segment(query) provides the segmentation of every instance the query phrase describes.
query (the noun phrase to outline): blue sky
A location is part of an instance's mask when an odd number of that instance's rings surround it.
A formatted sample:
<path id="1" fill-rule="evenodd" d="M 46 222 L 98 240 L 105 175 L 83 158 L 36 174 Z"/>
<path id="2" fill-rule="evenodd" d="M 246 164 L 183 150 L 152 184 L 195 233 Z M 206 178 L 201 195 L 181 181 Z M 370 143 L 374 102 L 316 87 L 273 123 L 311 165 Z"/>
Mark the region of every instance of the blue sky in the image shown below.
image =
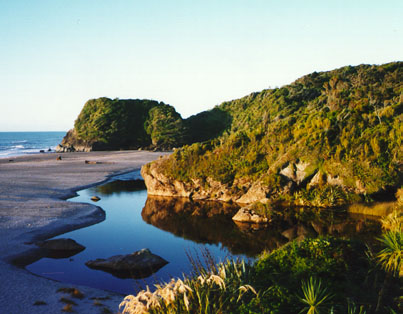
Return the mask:
<path id="1" fill-rule="evenodd" d="M 141 0 L 93 0 L 0 0 L 0 131 L 66 130 L 72 127 L 86 100 L 104 96 L 112 98 L 143 98 L 159 100 L 172 105 L 185 117 L 210 108 L 224 101 L 241 97 L 255 91 L 285 85 L 310 72 L 329 70 L 346 65 L 355 65 L 363 63 L 379 64 L 403 59 L 403 1 L 392 0 L 376 1 L 366 0 L 333 1 L 215 0 Z"/>

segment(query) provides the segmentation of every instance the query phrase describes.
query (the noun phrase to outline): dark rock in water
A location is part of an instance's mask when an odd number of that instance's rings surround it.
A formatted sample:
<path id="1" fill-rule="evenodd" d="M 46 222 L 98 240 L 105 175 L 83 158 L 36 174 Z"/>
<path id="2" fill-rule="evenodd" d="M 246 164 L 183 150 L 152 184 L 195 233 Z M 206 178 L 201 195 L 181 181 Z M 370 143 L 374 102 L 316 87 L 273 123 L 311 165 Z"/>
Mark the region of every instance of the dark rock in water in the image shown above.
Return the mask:
<path id="1" fill-rule="evenodd" d="M 142 278 L 146 278 L 167 264 L 169 263 L 162 258 L 156 255 L 151 253 L 149 249 L 143 249 L 127 255 L 119 255 L 113 256 L 107 259 L 98 259 L 89 261 L 84 264 L 90 268 L 106 271 L 119 278 L 133 278 L 137 279 Z"/>
<path id="2" fill-rule="evenodd" d="M 41 153 L 42 153 L 46 152 L 43 150 L 38 151 Z"/>
<path id="3" fill-rule="evenodd" d="M 50 147 L 48 150 L 48 152 L 51 152 L 52 151 Z"/>
<path id="4" fill-rule="evenodd" d="M 57 239 L 44 241 L 37 242 L 36 245 L 42 248 L 48 249 L 51 250 L 74 251 L 79 250 L 83 250 L 86 248 L 85 247 L 73 240 L 68 238 L 59 238 L 61 239 Z"/>
<path id="5" fill-rule="evenodd" d="M 91 199 L 92 201 L 96 202 L 100 200 L 101 198 L 97 196 L 92 196 Z"/>
<path id="6" fill-rule="evenodd" d="M 62 239 L 57 239 L 37 242 L 36 245 L 42 248 L 46 252 L 42 253 L 46 256 L 44 257 L 53 258 L 67 258 L 75 255 L 84 250 L 85 248 L 84 246 L 71 239 L 61 238 Z"/>

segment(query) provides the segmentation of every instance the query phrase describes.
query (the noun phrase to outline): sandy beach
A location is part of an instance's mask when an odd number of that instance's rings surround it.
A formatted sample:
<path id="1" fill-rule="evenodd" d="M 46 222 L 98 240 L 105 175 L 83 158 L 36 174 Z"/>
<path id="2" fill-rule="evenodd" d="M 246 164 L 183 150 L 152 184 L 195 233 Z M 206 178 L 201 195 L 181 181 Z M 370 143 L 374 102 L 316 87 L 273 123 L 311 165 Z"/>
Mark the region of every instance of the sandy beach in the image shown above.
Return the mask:
<path id="1" fill-rule="evenodd" d="M 65 304 L 59 301 L 63 297 L 72 299 L 76 303 L 73 307 L 76 313 L 106 313 L 109 309 L 113 314 L 117 312 L 122 296 L 117 294 L 87 287 L 77 287 L 85 296 L 81 299 L 73 298 L 68 294 L 56 290 L 73 286 L 33 275 L 23 268 L 12 265 L 13 261 L 26 261 L 36 256 L 39 249 L 32 243 L 105 220 L 103 210 L 95 205 L 69 202 L 64 200 L 74 195 L 77 190 L 105 181 L 111 176 L 139 169 L 143 164 L 158 158 L 164 153 L 157 152 L 131 151 L 113 152 L 69 153 L 57 154 L 51 153 L 30 155 L 0 159 L 0 314 L 29 313 L 60 313 Z M 94 306 L 94 301 L 103 305 Z M 101 298 L 98 302 L 93 298 Z M 56 159 L 60 154 L 61 160 Z"/>

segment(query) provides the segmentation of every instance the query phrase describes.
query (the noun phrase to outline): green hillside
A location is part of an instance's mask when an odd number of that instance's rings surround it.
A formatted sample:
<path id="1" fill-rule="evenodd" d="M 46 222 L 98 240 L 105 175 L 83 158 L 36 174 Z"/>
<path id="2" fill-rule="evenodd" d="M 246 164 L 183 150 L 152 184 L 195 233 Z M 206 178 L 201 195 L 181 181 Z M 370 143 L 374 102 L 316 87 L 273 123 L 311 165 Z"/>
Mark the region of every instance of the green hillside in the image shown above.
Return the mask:
<path id="1" fill-rule="evenodd" d="M 253 93 L 243 98 L 223 103 L 210 111 L 191 118 L 201 132 L 194 140 L 208 140 L 178 149 L 168 158 L 158 162 L 160 171 L 170 178 L 184 182 L 192 182 L 197 179 L 205 185 L 209 184 L 207 179 L 211 178 L 227 186 L 232 193 L 241 193 L 257 182 L 264 187 L 267 198 L 272 199 L 298 200 L 301 204 L 333 205 L 350 200 L 357 200 L 357 194 L 364 198 L 400 185 L 402 181 L 403 79 L 403 62 L 396 62 L 378 66 L 371 65 L 349 66 L 327 72 L 309 74 L 284 87 Z M 203 119 L 211 122 L 203 124 Z M 218 135 L 214 140 L 208 139 Z"/>
<path id="2" fill-rule="evenodd" d="M 144 148 L 149 148 L 170 149 L 174 147 L 183 145 L 186 140 L 184 123 L 181 117 L 172 106 L 159 102 L 151 100 L 129 99 L 124 100 L 116 99 L 110 99 L 104 97 L 87 101 L 75 122 L 74 129 L 68 133 L 61 145 L 63 147 L 73 147 L 73 150 L 87 149 L 92 150 L 131 149 Z"/>

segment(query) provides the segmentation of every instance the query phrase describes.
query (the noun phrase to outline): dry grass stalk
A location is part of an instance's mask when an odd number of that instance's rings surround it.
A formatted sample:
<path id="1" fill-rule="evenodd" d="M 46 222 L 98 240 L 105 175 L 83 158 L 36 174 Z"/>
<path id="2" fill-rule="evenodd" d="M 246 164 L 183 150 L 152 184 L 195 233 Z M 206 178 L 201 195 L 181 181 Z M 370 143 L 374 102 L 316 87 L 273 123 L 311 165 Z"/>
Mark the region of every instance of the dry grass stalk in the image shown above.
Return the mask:
<path id="1" fill-rule="evenodd" d="M 381 220 L 383 230 L 388 230 L 394 232 L 402 232 L 403 222 L 403 213 L 400 209 L 395 209 L 394 211 L 385 217 Z"/>

